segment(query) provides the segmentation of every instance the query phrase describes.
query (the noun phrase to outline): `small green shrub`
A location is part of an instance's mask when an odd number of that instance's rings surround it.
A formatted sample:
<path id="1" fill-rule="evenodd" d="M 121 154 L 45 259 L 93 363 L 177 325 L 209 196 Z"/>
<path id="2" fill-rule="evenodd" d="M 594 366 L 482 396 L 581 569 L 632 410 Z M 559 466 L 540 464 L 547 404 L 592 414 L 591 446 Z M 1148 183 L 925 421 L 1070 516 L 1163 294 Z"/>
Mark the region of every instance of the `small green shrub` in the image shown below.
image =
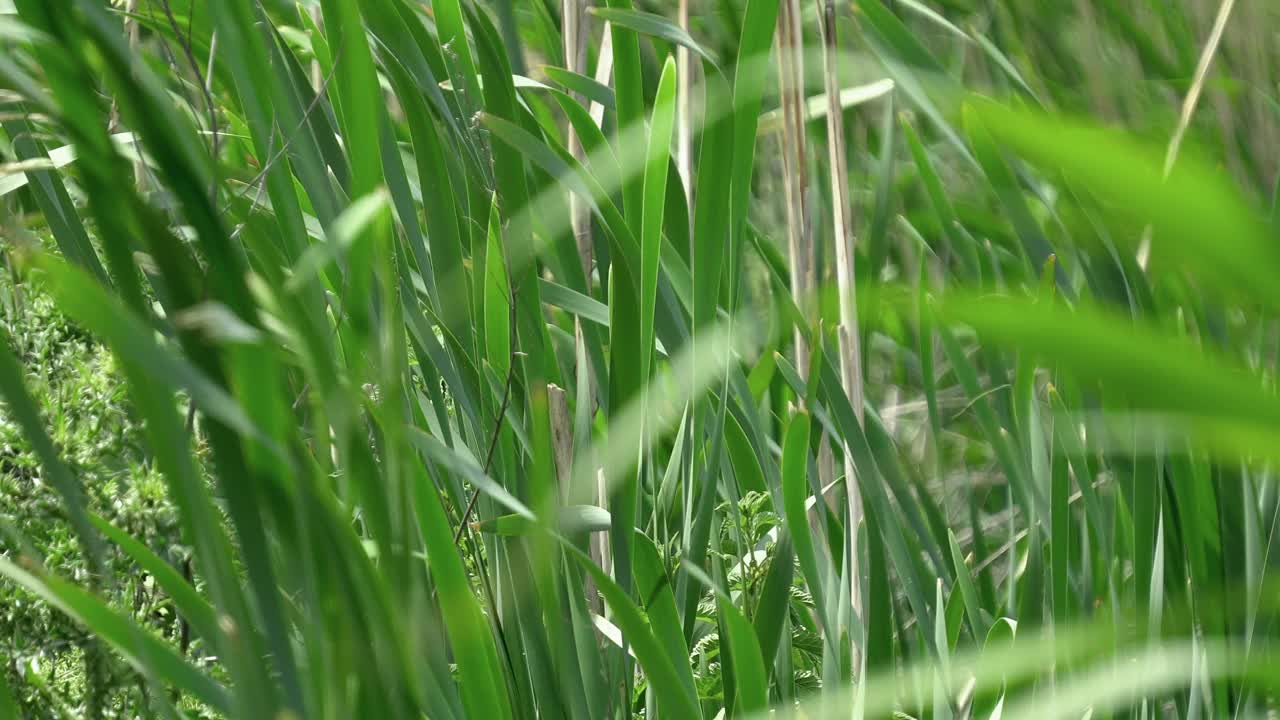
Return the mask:
<path id="1" fill-rule="evenodd" d="M 16 284 L 6 279 L 3 294 L 10 300 L 4 309 L 6 328 L 27 371 L 27 387 L 49 414 L 46 419 L 51 436 L 86 489 L 90 511 L 163 552 L 175 567 L 191 572 L 176 514 L 150 459 L 112 354 L 58 311 L 38 281 Z M 0 656 L 24 717 L 42 717 L 57 705 L 77 712 L 93 702 L 104 709 L 103 717 L 129 718 L 147 713 L 145 681 L 121 659 L 103 652 L 90 631 L 19 586 L 0 584 Z M 49 572 L 87 584 L 90 568 L 70 525 L 60 496 L 43 477 L 39 461 L 13 420 L 0 408 L 0 518 L 6 531 L 0 534 L 0 553 L 12 559 L 32 553 Z M 186 630 L 163 592 L 118 549 L 108 551 L 110 576 L 100 581 L 113 606 L 179 643 Z"/>

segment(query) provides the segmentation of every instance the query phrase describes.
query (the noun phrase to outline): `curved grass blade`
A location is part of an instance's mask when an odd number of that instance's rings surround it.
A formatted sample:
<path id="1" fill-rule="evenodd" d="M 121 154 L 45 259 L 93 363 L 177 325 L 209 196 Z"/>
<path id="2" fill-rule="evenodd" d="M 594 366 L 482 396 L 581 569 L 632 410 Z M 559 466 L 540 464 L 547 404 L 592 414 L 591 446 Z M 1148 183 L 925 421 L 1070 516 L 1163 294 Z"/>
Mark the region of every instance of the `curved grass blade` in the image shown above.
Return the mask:
<path id="1" fill-rule="evenodd" d="M 219 634 L 216 612 L 206 599 L 175 568 L 140 541 L 101 518 L 94 515 L 91 519 L 96 528 L 107 538 L 118 546 L 145 571 L 149 574 L 173 601 L 179 613 L 188 621 L 199 637 L 212 640 Z"/>
<path id="2" fill-rule="evenodd" d="M 953 532 L 948 530 L 949 547 L 956 574 L 957 583 L 963 600 L 965 612 L 974 638 L 980 638 L 985 637 L 988 631 L 987 623 L 982 613 L 983 607 L 972 575 Z"/>
<path id="3" fill-rule="evenodd" d="M 559 509 L 559 531 L 572 537 L 584 533 L 602 532 L 609 529 L 611 521 L 608 511 L 600 507 L 592 505 L 571 505 Z M 539 528 L 538 522 L 521 514 L 513 513 L 475 523 L 477 530 L 505 536 L 525 536 Z"/>
<path id="4" fill-rule="evenodd" d="M 590 102 L 597 103 L 609 111 L 615 110 L 614 91 L 606 85 L 598 82 L 593 78 L 561 68 L 552 66 L 547 66 L 542 69 L 548 79 L 558 84 L 567 90 L 581 95 Z"/>
<path id="5" fill-rule="evenodd" d="M 783 642 L 791 600 L 792 582 L 794 570 L 794 555 L 790 533 L 782 533 L 774 546 L 770 561 L 770 567 L 759 596 L 753 619 L 753 625 L 760 646 L 762 659 L 770 677 L 774 676 L 778 655 Z M 785 682 L 787 678 L 777 678 L 774 682 Z"/>
<path id="6" fill-rule="evenodd" d="M 611 6 L 590 8 L 589 13 L 611 24 L 631 30 L 637 33 L 652 36 L 688 48 L 715 66 L 715 59 L 712 54 L 695 41 L 684 29 L 664 16 L 623 7 Z"/>

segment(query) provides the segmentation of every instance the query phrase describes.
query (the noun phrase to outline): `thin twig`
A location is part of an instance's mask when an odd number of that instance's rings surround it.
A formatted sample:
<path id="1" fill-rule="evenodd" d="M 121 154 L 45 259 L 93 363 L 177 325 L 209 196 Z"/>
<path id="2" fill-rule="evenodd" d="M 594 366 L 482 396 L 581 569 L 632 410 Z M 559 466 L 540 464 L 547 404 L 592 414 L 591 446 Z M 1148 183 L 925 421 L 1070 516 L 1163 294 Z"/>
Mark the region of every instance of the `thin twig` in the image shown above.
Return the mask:
<path id="1" fill-rule="evenodd" d="M 302 118 L 293 132 L 285 136 L 283 146 L 276 152 L 272 153 L 272 148 L 268 148 L 269 157 L 257 175 L 247 183 L 246 188 L 259 187 L 249 211 L 251 213 L 255 210 L 261 198 L 262 183 L 270 171 L 288 150 L 293 140 L 302 130 L 326 93 L 328 85 L 335 75 L 341 58 L 340 51 L 334 55 L 333 65 L 329 73 L 325 78 L 320 89 L 305 110 Z M 233 239 L 239 235 L 239 228 L 233 235 Z M 224 213 L 230 208 L 223 208 Z M 275 133 L 271 135 L 274 142 Z"/>
<path id="2" fill-rule="evenodd" d="M 503 395 L 494 423 L 483 469 L 483 474 L 487 475 L 490 471 L 510 398 L 515 374 L 516 360 L 515 340 L 516 336 L 514 288 L 510 298 L 510 327 L 511 349 L 508 361 L 508 370 L 505 381 Z M 468 525 L 477 503 L 481 488 L 477 487 L 473 490 L 455 533 L 454 540 L 455 545 L 459 542 Z"/>
<path id="3" fill-rule="evenodd" d="M 195 75 L 206 106 L 211 135 L 211 149 L 213 178 L 211 184 L 211 198 L 216 201 L 218 181 L 218 159 L 220 152 L 220 138 L 218 127 L 217 113 L 211 90 L 211 76 L 208 81 L 195 55 L 189 37 L 184 36 L 172 11 L 170 0 L 160 0 L 161 7 L 192 71 Z M 211 42 L 209 68 L 212 68 L 214 51 L 216 47 L 216 31 Z"/>

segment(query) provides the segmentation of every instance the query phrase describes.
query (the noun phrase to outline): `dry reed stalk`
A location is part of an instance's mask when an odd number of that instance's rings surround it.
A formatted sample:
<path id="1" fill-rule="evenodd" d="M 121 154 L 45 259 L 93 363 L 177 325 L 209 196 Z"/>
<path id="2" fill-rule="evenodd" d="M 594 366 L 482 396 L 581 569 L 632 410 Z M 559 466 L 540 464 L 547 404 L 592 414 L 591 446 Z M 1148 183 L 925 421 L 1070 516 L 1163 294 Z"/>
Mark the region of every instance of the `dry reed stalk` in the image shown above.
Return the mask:
<path id="1" fill-rule="evenodd" d="M 823 70 L 827 112 L 826 121 L 831 188 L 833 232 L 840 312 L 838 338 L 842 385 L 860 424 L 864 422 L 863 380 L 857 312 L 853 246 L 854 240 L 852 209 L 848 189 L 847 154 L 838 73 L 838 43 L 836 34 L 835 9 L 833 0 L 818 0 L 823 36 Z M 851 603 L 855 614 L 862 617 L 862 593 L 857 530 L 863 521 L 863 510 L 856 471 L 847 444 L 844 450 L 845 489 L 847 501 Z M 850 632 L 852 667 L 860 668 L 860 638 Z"/>
<path id="2" fill-rule="evenodd" d="M 1222 0 L 1209 36 L 1203 49 L 1190 87 L 1182 105 L 1179 120 L 1166 151 L 1163 174 L 1167 178 L 1175 165 L 1180 149 L 1204 88 L 1208 73 L 1219 48 L 1226 26 L 1235 5 L 1235 0 Z M 1147 269 L 1151 251 L 1152 229 L 1149 224 L 1145 229 L 1136 256 L 1138 264 L 1143 270 Z"/>
<path id="3" fill-rule="evenodd" d="M 798 0 L 782 0 L 779 12 L 776 42 L 779 65 L 779 92 L 783 118 L 781 149 L 792 294 L 797 306 L 808 315 L 814 283 L 811 238 L 807 214 L 805 126 L 806 104 L 803 85 L 803 38 L 800 25 L 801 15 Z M 796 367 L 806 377 L 809 364 L 808 342 L 802 330 L 796 329 Z"/>

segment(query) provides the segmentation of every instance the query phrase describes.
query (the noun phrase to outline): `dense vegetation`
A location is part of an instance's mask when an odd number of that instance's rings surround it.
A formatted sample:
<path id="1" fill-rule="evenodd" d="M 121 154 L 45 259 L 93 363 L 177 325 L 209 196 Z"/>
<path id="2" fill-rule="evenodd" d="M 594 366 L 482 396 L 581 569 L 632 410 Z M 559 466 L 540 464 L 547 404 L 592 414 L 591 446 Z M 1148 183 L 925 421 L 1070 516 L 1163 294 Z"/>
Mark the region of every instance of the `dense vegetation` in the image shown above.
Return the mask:
<path id="1" fill-rule="evenodd" d="M 1266 717 L 1280 711 L 1276 585 L 1280 442 L 1279 311 L 1280 5 L 1228 0 L 906 0 L 689 2 L 502 0 L 0 0 L 0 401 L 0 717 L 350 718 L 1085 717 Z"/>

